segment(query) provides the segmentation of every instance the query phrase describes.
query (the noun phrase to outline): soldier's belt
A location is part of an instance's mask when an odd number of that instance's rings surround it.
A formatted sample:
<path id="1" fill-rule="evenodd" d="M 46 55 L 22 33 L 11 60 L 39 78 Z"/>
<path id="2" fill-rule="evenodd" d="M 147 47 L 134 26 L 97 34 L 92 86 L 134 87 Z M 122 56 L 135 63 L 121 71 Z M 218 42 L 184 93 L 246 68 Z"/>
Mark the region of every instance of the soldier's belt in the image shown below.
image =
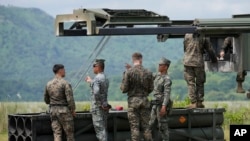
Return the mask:
<path id="1" fill-rule="evenodd" d="M 160 100 L 152 100 L 151 103 L 151 105 L 162 105 L 162 101 Z"/>
<path id="2" fill-rule="evenodd" d="M 139 95 L 133 94 L 135 95 L 129 95 L 129 97 L 147 97 L 149 95 L 145 95 L 139 94 L 141 95 L 137 94 Z"/>
<path id="3" fill-rule="evenodd" d="M 103 109 L 104 108 L 111 109 L 113 107 L 109 104 L 105 107 L 99 106 L 99 108 Z"/>
<path id="4" fill-rule="evenodd" d="M 159 100 L 152 100 L 151 103 L 151 105 L 162 105 L 163 101 Z M 169 100 L 167 105 L 165 105 L 169 108 L 172 108 L 173 104 L 173 101 L 171 100 Z"/>
<path id="5" fill-rule="evenodd" d="M 50 104 L 50 106 L 68 106 L 68 104 Z"/>

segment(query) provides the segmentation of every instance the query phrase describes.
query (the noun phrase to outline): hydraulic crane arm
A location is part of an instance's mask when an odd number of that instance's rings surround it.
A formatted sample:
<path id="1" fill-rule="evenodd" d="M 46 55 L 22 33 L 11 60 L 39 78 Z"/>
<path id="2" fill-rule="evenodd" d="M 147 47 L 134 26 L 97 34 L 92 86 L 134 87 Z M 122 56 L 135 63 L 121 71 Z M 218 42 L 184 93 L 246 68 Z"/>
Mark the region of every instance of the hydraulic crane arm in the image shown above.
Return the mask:
<path id="1" fill-rule="evenodd" d="M 194 33 L 196 28 L 191 25 L 192 21 L 179 21 L 173 22 L 177 25 L 172 25 L 172 23 L 167 16 L 163 16 L 151 11 L 140 9 L 113 10 L 109 9 L 81 9 L 77 10 L 74 10 L 72 14 L 57 15 L 55 23 L 55 32 L 57 36 L 100 36 L 123 35 L 156 35 L 163 38 L 172 37 L 176 38 L 183 37 L 187 33 Z M 71 26 L 66 30 L 64 23 L 73 22 Z"/>
<path id="2" fill-rule="evenodd" d="M 210 37 L 215 36 L 215 37 L 222 36 L 237 36 L 242 33 L 250 33 L 250 15 L 245 15 L 244 17 L 234 16 L 232 18 L 214 19 L 205 19 L 185 20 L 171 21 L 168 16 L 161 15 L 154 12 L 141 9 L 119 9 L 121 10 L 113 9 L 79 9 L 73 11 L 73 14 L 65 14 L 56 16 L 55 25 L 55 32 L 57 36 L 101 36 L 124 35 L 157 35 L 157 38 L 164 38 L 159 41 L 164 41 L 168 38 L 181 38 L 187 33 L 195 33 L 203 34 Z M 69 28 L 65 28 L 65 23 L 69 22 L 72 24 Z"/>

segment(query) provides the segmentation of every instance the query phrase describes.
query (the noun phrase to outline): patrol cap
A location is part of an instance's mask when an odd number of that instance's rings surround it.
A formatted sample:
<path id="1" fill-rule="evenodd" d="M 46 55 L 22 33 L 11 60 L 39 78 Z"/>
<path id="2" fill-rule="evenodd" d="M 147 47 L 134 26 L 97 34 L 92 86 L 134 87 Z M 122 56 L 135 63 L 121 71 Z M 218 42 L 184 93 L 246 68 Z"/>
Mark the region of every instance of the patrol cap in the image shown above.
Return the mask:
<path id="1" fill-rule="evenodd" d="M 160 60 L 159 64 L 168 65 L 168 67 L 171 63 L 171 61 L 163 57 L 160 59 Z"/>
<path id="2" fill-rule="evenodd" d="M 102 64 L 103 65 L 105 61 L 104 59 L 97 59 L 94 61 L 94 65 L 97 64 Z"/>

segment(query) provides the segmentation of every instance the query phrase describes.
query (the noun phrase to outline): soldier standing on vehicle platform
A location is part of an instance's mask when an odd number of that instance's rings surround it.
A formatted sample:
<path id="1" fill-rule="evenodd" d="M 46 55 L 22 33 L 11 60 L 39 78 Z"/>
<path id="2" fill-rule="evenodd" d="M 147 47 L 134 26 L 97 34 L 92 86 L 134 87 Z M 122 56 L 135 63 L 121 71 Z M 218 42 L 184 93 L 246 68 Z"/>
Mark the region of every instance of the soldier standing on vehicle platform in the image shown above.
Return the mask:
<path id="1" fill-rule="evenodd" d="M 204 65 L 203 55 L 205 51 L 207 51 L 213 63 L 218 61 L 214 51 L 211 46 L 209 39 L 197 33 L 193 33 L 195 34 L 186 34 L 184 38 L 184 57 L 183 61 L 184 65 L 184 77 L 187 83 L 188 87 L 188 92 L 191 103 L 191 104 L 186 107 L 189 108 L 203 108 L 205 107 L 203 103 L 204 99 L 204 84 L 206 81 L 206 76 L 205 72 Z"/>
<path id="2" fill-rule="evenodd" d="M 67 81 L 63 79 L 65 76 L 65 70 L 63 65 L 61 64 L 57 64 L 53 66 L 53 71 L 55 74 L 55 78 L 50 81 L 47 84 L 45 89 L 44 98 L 45 103 L 50 105 L 51 124 L 54 136 L 54 141 L 62 141 L 62 130 L 64 130 L 67 138 L 67 141 L 74 141 L 74 123 L 73 118 L 75 115 L 75 104 L 74 100 L 73 93 L 71 86 Z"/>
<path id="3" fill-rule="evenodd" d="M 154 122 L 155 124 L 155 120 L 157 117 L 159 131 L 162 137 L 163 141 L 169 141 L 168 121 L 168 114 L 170 111 L 172 107 L 172 103 L 173 104 L 170 98 L 171 88 L 172 82 L 169 76 L 168 75 L 168 70 L 171 63 L 171 61 L 165 58 L 161 58 L 158 69 L 159 73 L 156 76 L 154 80 L 154 88 L 153 92 L 154 98 L 151 102 L 152 106 L 151 114 L 151 118 L 149 123 L 151 128 L 152 129 Z"/>
<path id="4" fill-rule="evenodd" d="M 224 40 L 223 44 L 221 48 L 221 52 L 223 52 L 226 54 L 222 56 L 224 57 L 222 58 L 225 58 L 224 56 L 228 56 L 226 58 L 229 58 L 228 61 L 230 58 L 230 55 L 233 54 L 233 37 L 226 37 Z M 239 71 L 237 74 L 236 79 L 237 85 L 236 92 L 239 93 L 245 93 L 245 91 L 243 87 L 243 83 L 245 80 L 245 76 L 247 75 L 247 71 L 243 70 L 244 71 Z M 228 59 L 224 59 L 226 60 Z"/>
<path id="5" fill-rule="evenodd" d="M 139 141 L 140 139 L 140 126 L 141 124 L 144 134 L 144 140 L 147 141 L 152 141 L 152 136 L 149 124 L 150 116 L 150 104 L 147 97 L 153 90 L 153 77 L 152 72 L 146 69 L 142 66 L 142 54 L 137 52 L 132 55 L 133 67 L 129 68 L 128 65 L 126 66 L 127 70 L 124 73 L 122 83 L 120 88 L 123 93 L 127 93 L 128 97 L 128 117 L 130 125 L 131 133 L 131 141 Z"/>
<path id="6" fill-rule="evenodd" d="M 92 99 L 91 103 L 91 107 L 92 117 L 93 123 L 97 138 L 100 141 L 107 141 L 108 139 L 107 124 L 107 120 L 108 112 L 111 107 L 108 103 L 107 99 L 108 95 L 109 82 L 104 73 L 105 64 L 104 63 L 105 60 L 101 59 L 96 59 L 93 65 L 93 71 L 96 75 L 94 79 L 92 80 L 89 76 L 84 80 L 89 83 L 92 91 L 91 94 L 91 99 Z"/>

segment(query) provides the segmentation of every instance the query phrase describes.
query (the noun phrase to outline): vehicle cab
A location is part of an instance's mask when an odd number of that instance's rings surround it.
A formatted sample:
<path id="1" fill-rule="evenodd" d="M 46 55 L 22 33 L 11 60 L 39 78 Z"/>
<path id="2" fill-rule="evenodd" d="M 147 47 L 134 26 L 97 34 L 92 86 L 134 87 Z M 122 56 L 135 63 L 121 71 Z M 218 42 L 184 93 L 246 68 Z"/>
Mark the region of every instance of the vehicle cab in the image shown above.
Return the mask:
<path id="1" fill-rule="evenodd" d="M 231 18 L 223 19 L 196 19 L 197 23 L 197 31 L 202 34 L 206 37 L 210 37 L 210 41 L 211 45 L 215 52 L 217 59 L 217 63 L 212 63 L 208 53 L 204 53 L 205 69 L 206 71 L 221 72 L 237 72 L 245 70 L 250 70 L 250 56 L 249 58 L 250 52 L 250 15 L 235 15 Z"/>

